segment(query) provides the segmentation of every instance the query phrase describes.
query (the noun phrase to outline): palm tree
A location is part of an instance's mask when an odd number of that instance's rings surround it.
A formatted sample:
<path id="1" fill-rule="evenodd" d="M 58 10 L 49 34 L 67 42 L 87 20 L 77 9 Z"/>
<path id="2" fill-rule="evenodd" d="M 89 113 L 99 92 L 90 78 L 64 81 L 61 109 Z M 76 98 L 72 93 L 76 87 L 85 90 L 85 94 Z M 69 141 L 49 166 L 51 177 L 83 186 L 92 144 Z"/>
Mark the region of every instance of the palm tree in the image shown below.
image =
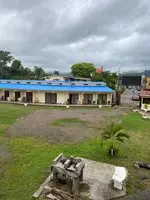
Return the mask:
<path id="1" fill-rule="evenodd" d="M 116 124 L 112 122 L 110 125 L 105 128 L 102 134 L 102 146 L 105 141 L 108 141 L 109 143 L 108 151 L 109 155 L 113 156 L 117 154 L 118 148 L 117 150 L 116 143 L 119 142 L 119 143 L 122 142 L 122 143 L 126 140 L 124 139 L 129 139 L 129 135 L 125 132 L 122 125 L 120 124 Z"/>

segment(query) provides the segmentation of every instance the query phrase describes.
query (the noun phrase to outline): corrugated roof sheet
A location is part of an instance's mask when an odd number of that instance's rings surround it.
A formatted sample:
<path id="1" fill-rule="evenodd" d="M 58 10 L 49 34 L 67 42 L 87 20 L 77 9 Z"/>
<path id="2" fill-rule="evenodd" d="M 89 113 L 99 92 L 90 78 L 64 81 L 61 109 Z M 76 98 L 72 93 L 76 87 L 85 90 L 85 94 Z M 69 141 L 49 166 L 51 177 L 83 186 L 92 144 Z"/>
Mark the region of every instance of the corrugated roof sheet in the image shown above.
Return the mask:
<path id="1" fill-rule="evenodd" d="M 35 84 L 25 84 L 7 83 L 0 83 L 0 89 L 15 90 L 26 90 L 47 91 L 57 91 L 80 92 L 103 92 L 112 93 L 113 91 L 113 90 L 106 86 L 88 86 L 70 85 L 53 85 Z"/>
<path id="2" fill-rule="evenodd" d="M 21 80 L 7 79 L 0 79 L 1 84 L 2 83 L 6 82 L 4 83 L 9 82 L 17 83 L 18 82 L 23 83 L 28 82 L 33 83 L 37 83 L 41 82 L 42 84 L 51 82 L 55 84 L 56 83 L 79 83 L 88 84 L 92 83 L 90 84 L 96 84 L 94 85 L 99 84 L 105 84 L 105 82 L 100 81 L 96 82 L 92 81 L 71 81 L 59 80 L 55 81 L 57 80 Z"/>

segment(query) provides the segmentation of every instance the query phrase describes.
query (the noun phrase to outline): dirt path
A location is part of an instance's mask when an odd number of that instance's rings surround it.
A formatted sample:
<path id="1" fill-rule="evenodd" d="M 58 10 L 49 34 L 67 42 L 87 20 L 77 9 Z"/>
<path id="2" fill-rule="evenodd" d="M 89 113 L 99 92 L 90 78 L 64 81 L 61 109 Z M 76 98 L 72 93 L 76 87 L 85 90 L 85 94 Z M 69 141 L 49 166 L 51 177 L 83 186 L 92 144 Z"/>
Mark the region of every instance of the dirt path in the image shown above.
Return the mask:
<path id="1" fill-rule="evenodd" d="M 17 120 L 15 124 L 9 128 L 8 132 L 8 136 L 11 137 L 24 136 L 28 136 L 39 137 L 47 140 L 48 142 L 53 143 L 75 143 L 87 138 L 95 136 L 101 134 L 94 128 L 98 126 L 103 128 L 104 122 L 119 118 L 120 116 L 124 114 L 127 110 L 123 109 L 106 109 L 102 110 L 96 109 L 70 109 L 68 110 L 39 110 L 23 118 Z M 52 124 L 55 120 L 59 119 L 63 119 L 66 118 L 78 118 L 88 123 L 84 124 L 74 124 L 67 126 L 63 127 L 53 126 Z"/>

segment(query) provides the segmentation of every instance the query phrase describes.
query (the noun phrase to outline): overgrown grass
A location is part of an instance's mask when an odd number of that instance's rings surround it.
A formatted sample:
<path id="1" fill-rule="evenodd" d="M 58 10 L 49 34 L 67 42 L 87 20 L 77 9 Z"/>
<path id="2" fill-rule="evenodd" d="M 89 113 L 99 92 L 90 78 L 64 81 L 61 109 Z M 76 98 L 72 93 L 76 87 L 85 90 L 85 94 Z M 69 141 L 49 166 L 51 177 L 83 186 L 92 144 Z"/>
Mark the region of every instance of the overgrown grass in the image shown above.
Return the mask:
<path id="1" fill-rule="evenodd" d="M 150 120 L 148 119 L 143 119 L 140 114 L 132 112 L 133 113 L 131 113 L 124 118 L 123 123 L 125 128 L 127 128 L 127 130 L 135 132 L 139 131 L 144 132 L 150 131 Z"/>
<path id="2" fill-rule="evenodd" d="M 79 125 L 84 125 L 88 122 L 82 120 L 78 118 L 60 118 L 62 119 L 57 119 L 51 123 L 51 125 L 56 126 L 64 126 Z"/>
<path id="3" fill-rule="evenodd" d="M 141 119 L 141 116 L 135 113 L 130 113 L 123 117 L 123 125 L 125 126 L 125 130 L 129 132 L 130 136 L 130 140 L 129 144 L 123 145 L 121 146 L 120 153 L 119 157 L 115 158 L 110 158 L 106 157 L 105 150 L 101 145 L 99 138 L 91 139 L 78 144 L 62 145 L 51 145 L 47 143 L 40 142 L 38 139 L 32 138 L 18 138 L 10 139 L 5 136 L 6 131 L 6 127 L 10 125 L 15 122 L 16 118 L 18 118 L 37 109 L 36 107 L 26 107 L 14 105 L 0 105 L 0 116 L 1 132 L 0 143 L 4 143 L 5 145 L 12 154 L 12 158 L 9 163 L 5 163 L 1 166 L 5 169 L 4 173 L 0 173 L 0 200 L 31 200 L 33 192 L 36 190 L 49 173 L 50 169 L 49 167 L 56 155 L 62 152 L 67 155 L 79 156 L 99 161 L 108 163 L 127 167 L 129 171 L 128 192 L 134 192 L 143 189 L 150 189 L 150 185 L 149 180 L 141 180 L 141 176 L 146 176 L 150 178 L 150 171 L 143 169 L 136 169 L 133 165 L 136 160 L 140 160 L 144 161 L 149 162 L 150 148 L 150 121 Z M 71 119 L 71 121 L 78 120 L 76 119 Z M 67 118 L 67 124 L 70 123 Z"/>

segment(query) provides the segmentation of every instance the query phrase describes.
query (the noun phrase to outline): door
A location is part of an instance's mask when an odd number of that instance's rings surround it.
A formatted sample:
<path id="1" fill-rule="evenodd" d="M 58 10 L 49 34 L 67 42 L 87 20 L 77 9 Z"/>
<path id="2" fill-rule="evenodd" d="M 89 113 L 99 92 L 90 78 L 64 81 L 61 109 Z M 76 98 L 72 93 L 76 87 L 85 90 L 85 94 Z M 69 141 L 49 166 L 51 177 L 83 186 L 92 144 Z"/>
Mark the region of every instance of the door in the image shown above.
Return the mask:
<path id="1" fill-rule="evenodd" d="M 102 105 L 106 105 L 107 103 L 107 94 L 98 94 L 98 104 Z"/>
<path id="2" fill-rule="evenodd" d="M 58 103 L 57 102 L 57 94 L 55 93 L 45 93 L 45 103 L 54 104 Z"/>
<path id="3" fill-rule="evenodd" d="M 6 101 L 9 96 L 9 91 L 4 91 L 4 98 Z"/>
<path id="4" fill-rule="evenodd" d="M 15 91 L 15 101 L 18 101 L 18 97 L 19 99 L 21 97 L 21 93 L 19 91 Z"/>
<path id="5" fill-rule="evenodd" d="M 84 94 L 84 104 L 89 104 L 89 105 L 93 103 L 93 94 Z"/>
<path id="6" fill-rule="evenodd" d="M 69 104 L 77 104 L 79 97 L 79 95 L 77 94 L 69 94 Z"/>
<path id="7" fill-rule="evenodd" d="M 26 101 L 30 103 L 34 102 L 33 101 L 33 93 L 31 92 L 26 92 Z"/>

